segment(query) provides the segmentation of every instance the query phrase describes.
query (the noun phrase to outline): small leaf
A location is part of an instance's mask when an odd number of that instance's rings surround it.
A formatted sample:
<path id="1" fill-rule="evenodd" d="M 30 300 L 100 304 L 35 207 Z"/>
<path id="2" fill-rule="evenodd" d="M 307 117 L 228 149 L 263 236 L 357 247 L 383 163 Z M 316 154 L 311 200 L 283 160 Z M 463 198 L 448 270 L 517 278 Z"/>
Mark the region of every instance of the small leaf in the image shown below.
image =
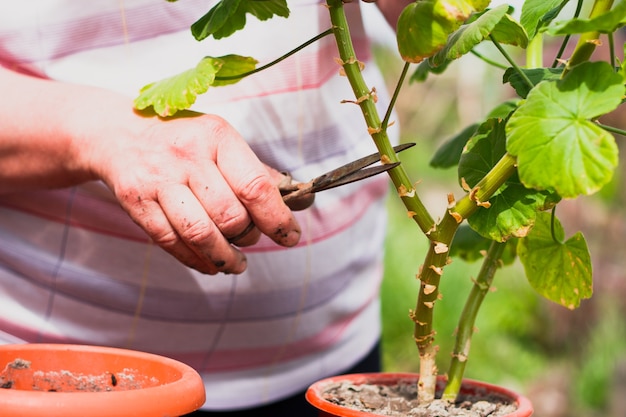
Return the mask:
<path id="1" fill-rule="evenodd" d="M 216 81 L 216 74 L 229 76 L 241 74 L 253 70 L 256 62 L 253 58 L 229 55 L 220 58 L 206 57 L 201 60 L 196 67 L 160 81 L 147 85 L 142 88 L 138 97 L 134 100 L 134 104 L 137 109 L 142 110 L 152 106 L 155 112 L 162 117 L 172 116 L 180 110 L 189 109 L 196 100 L 197 96 L 206 92 L 211 85 L 217 86 L 235 83 L 242 78 L 237 78 L 229 80 Z"/>
<path id="2" fill-rule="evenodd" d="M 524 27 L 516 21 L 507 13 L 498 23 L 491 33 L 495 40 L 502 44 L 506 44 L 516 46 L 523 48 L 527 47 L 529 39 Z"/>
<path id="3" fill-rule="evenodd" d="M 211 36 L 217 39 L 225 38 L 231 35 L 235 32 L 244 28 L 246 23 L 246 14 L 249 13 L 261 20 L 267 20 L 274 16 L 289 17 L 289 11 L 286 0 L 222 0 L 191 26 L 191 30 L 194 37 L 199 41 Z"/>
<path id="4" fill-rule="evenodd" d="M 534 85 L 536 85 L 540 82 L 546 80 L 551 80 L 555 81 L 560 79 L 563 69 L 561 68 L 535 68 L 531 69 L 520 69 L 532 83 Z M 525 98 L 531 89 L 531 87 L 527 84 L 516 70 L 512 68 L 508 68 L 503 75 L 503 83 L 509 82 L 520 97 Z"/>
<path id="5" fill-rule="evenodd" d="M 196 40 L 200 41 L 212 35 L 217 39 L 228 35 L 223 34 L 228 33 L 232 34 L 236 29 L 228 29 L 229 23 L 232 27 L 234 21 L 240 22 L 241 18 L 237 19 L 237 13 L 242 14 L 239 10 L 239 6 L 242 0 L 221 0 L 203 16 L 190 26 L 192 33 Z M 244 16 L 244 25 L 245 23 L 245 14 Z M 241 25 L 238 22 L 237 26 Z"/>
<path id="6" fill-rule="evenodd" d="M 448 139 L 439 147 L 430 161 L 431 166 L 437 168 L 449 168 L 458 165 L 463 150 L 469 140 L 477 131 L 479 124 L 472 124 L 463 129 L 461 132 Z M 487 118 L 504 119 L 508 118 L 511 112 L 516 109 L 517 105 L 514 101 L 507 101 L 498 105 L 488 113 Z"/>
<path id="7" fill-rule="evenodd" d="M 228 55 L 218 58 L 221 60 L 222 64 L 212 85 L 215 87 L 228 85 L 236 83 L 242 79 L 241 75 L 246 74 L 255 69 L 256 65 L 258 61 L 251 57 L 246 57 L 238 55 Z"/>
<path id="8" fill-rule="evenodd" d="M 261 21 L 267 20 L 275 16 L 287 18 L 290 12 L 286 0 L 246 0 L 245 3 L 246 12 L 251 14 Z"/>
<path id="9" fill-rule="evenodd" d="M 463 129 L 460 133 L 445 141 L 440 147 L 439 147 L 430 161 L 430 165 L 437 168 L 449 168 L 458 165 L 460 157 L 467 142 L 475 133 L 479 125 L 477 124 L 473 124 Z"/>
<path id="10" fill-rule="evenodd" d="M 613 171 L 618 162 L 618 150 L 613 136 L 590 120 L 613 110 L 620 104 L 624 91 L 622 76 L 614 71 L 610 65 L 604 62 L 588 62 L 575 67 L 561 80 L 555 82 L 543 81 L 531 90 L 526 99 L 513 114 L 507 124 L 507 151 L 517 157 L 519 178 L 526 187 L 542 190 L 553 190 L 563 198 L 572 198 L 582 194 L 590 194 L 597 191 L 611 180 Z"/>
<path id="11" fill-rule="evenodd" d="M 523 2 L 520 22 L 525 29 L 530 39 L 533 39 L 539 29 L 556 17 L 564 5 L 567 4 L 568 0 L 527 0 Z"/>
<path id="12" fill-rule="evenodd" d="M 422 82 L 426 81 L 429 74 L 442 74 L 447 69 L 448 65 L 451 61 L 448 61 L 440 65 L 435 67 L 430 64 L 430 60 L 424 60 L 418 64 L 416 69 L 409 79 L 409 83 L 418 82 Z"/>
<path id="13" fill-rule="evenodd" d="M 439 51 L 446 43 L 449 35 L 461 26 L 471 13 L 484 10 L 489 5 L 489 0 L 418 0 L 404 8 L 398 20 L 396 32 L 399 52 L 405 61 L 413 63 L 418 63 Z"/>
<path id="14" fill-rule="evenodd" d="M 546 191 L 539 191 L 526 188 L 519 181 L 517 175 L 513 175 L 489 200 L 490 207 L 480 207 L 473 215 L 468 218 L 468 224 L 481 235 L 488 239 L 501 242 L 506 241 L 513 237 L 524 237 L 534 224 L 537 211 L 552 207 L 559 200 L 558 196 Z M 470 187 L 476 186 L 502 157 L 505 153 L 504 120 L 490 119 L 479 128 L 476 135 L 469 142 L 459 164 L 459 177 L 464 179 Z"/>
<path id="15" fill-rule="evenodd" d="M 471 262 L 484 259 L 484 254 L 489 248 L 491 244 L 490 240 L 480 235 L 466 224 L 462 224 L 457 230 L 450 248 L 450 256 L 460 258 L 467 262 Z M 516 242 L 512 240 L 506 246 L 501 258 L 502 264 L 507 265 L 512 264 L 516 257 Z"/>
<path id="16" fill-rule="evenodd" d="M 571 309 L 578 307 L 581 300 L 592 296 L 592 266 L 588 249 L 583 235 L 579 232 L 566 241 L 562 243 L 564 232 L 560 223 L 555 218 L 555 236 L 559 241 L 554 241 L 551 230 L 551 213 L 539 213 L 536 223 L 529 236 L 519 241 L 517 252 L 523 265 L 530 284 L 539 293 L 550 300 Z"/>
<path id="17" fill-rule="evenodd" d="M 609 11 L 592 19 L 584 19 L 576 18 L 565 21 L 556 22 L 548 27 L 548 33 L 554 36 L 572 34 L 577 34 L 589 32 L 612 33 L 622 26 L 626 25 L 626 1 L 622 0 Z"/>
<path id="18" fill-rule="evenodd" d="M 462 26 L 451 35 L 444 48 L 439 51 L 432 59 L 431 65 L 437 66 L 446 60 L 452 60 L 457 59 L 470 51 L 477 45 L 487 38 L 498 23 L 507 13 L 509 5 L 503 4 L 482 14 L 475 20 L 468 24 Z"/>

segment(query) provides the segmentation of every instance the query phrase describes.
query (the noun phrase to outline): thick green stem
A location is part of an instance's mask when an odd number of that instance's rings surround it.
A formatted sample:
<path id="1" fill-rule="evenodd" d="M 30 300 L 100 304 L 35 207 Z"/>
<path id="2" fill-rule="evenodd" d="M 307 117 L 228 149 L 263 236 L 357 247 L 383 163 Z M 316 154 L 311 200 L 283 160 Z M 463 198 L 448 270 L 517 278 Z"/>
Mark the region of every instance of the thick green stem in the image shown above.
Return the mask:
<path id="1" fill-rule="evenodd" d="M 434 344 L 433 315 L 434 306 L 439 297 L 439 284 L 442 273 L 449 260 L 448 254 L 450 245 L 460 223 L 479 208 L 487 206 L 486 202 L 515 171 L 515 158 L 506 154 L 494 167 L 463 199 L 456 203 L 449 197 L 449 207 L 440 222 L 436 224 L 423 205 L 402 165 L 388 171 L 391 178 L 410 215 L 430 241 L 430 246 L 418 277 L 422 281 L 415 311 L 410 314 L 415 324 L 414 338 L 420 354 L 420 380 L 418 384 L 418 397 L 421 403 L 427 403 L 434 399 L 437 370 L 435 363 L 437 348 Z M 394 162 L 398 160 L 387 135 L 386 128 L 387 117 L 381 122 L 375 103 L 375 95 L 373 90 L 366 85 L 361 73 L 361 64 L 356 58 L 346 18 L 341 0 L 326 0 L 329 11 L 343 71 L 347 77 L 356 98 L 353 102 L 359 105 L 365 119 L 368 130 L 383 158 L 390 162 Z M 394 94 L 394 100 L 399 90 L 399 85 Z M 406 64 L 402 75 L 406 73 Z"/>
<path id="2" fill-rule="evenodd" d="M 362 63 L 357 59 L 352 42 L 346 17 L 341 0 L 327 0 L 332 26 L 336 41 L 343 71 L 348 79 L 356 98 L 354 102 L 359 105 L 366 122 L 368 131 L 380 153 L 387 163 L 400 161 L 394 151 L 386 130 L 386 126 L 382 125 L 375 103 L 376 99 L 375 91 L 368 87 L 361 73 Z M 391 178 L 410 215 L 416 222 L 422 231 L 426 232 L 433 227 L 434 221 L 419 198 L 403 166 L 399 166 L 388 171 Z"/>
<path id="3" fill-rule="evenodd" d="M 435 332 L 433 328 L 433 312 L 435 303 L 440 298 L 439 289 L 440 281 L 444 268 L 448 263 L 448 251 L 460 223 L 481 207 L 488 207 L 487 201 L 492 196 L 516 170 L 515 158 L 506 153 L 475 187 L 471 189 L 467 195 L 455 204 L 451 202 L 450 207 L 438 225 L 428 234 L 431 244 L 420 272 L 419 277 L 421 281 L 420 290 L 415 310 L 411 312 L 411 317 L 415 324 L 414 331 L 414 339 L 420 353 L 420 380 L 418 384 L 418 398 L 421 403 L 427 403 L 433 400 L 435 395 L 437 368 L 435 363 L 437 348 L 434 344 Z"/>
<path id="4" fill-rule="evenodd" d="M 474 280 L 474 284 L 464 307 L 458 326 L 455 344 L 452 359 L 448 373 L 448 382 L 444 391 L 442 398 L 448 401 L 455 401 L 460 390 L 467 361 L 470 349 L 472 335 L 474 331 L 476 318 L 483 301 L 491 286 L 495 274 L 499 266 L 503 251 L 506 243 L 498 242 L 493 241 L 486 255 L 479 273 L 478 277 Z"/>

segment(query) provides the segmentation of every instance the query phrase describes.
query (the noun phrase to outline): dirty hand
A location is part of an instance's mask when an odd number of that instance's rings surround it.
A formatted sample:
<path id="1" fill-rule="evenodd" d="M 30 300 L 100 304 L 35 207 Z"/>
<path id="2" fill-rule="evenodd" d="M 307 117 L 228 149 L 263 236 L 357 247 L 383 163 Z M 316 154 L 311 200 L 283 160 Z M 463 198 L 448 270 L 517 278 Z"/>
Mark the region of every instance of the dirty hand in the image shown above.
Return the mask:
<path id="1" fill-rule="evenodd" d="M 289 208 L 284 204 L 276 186 L 283 176 L 262 164 L 235 129 L 218 116 L 196 115 L 164 121 L 154 118 L 146 119 L 146 127 L 133 137 L 110 142 L 97 158 L 107 163 L 99 165 L 99 175 L 110 187 L 123 207 L 137 224 L 143 228 L 156 243 L 186 265 L 205 273 L 242 273 L 246 267 L 246 257 L 228 239 L 238 246 L 247 246 L 256 243 L 262 232 L 282 246 L 293 246 L 299 241 L 300 229 Z M 244 235 L 239 236 L 252 223 L 256 226 Z M 237 241 L 231 241 L 237 235 Z"/>

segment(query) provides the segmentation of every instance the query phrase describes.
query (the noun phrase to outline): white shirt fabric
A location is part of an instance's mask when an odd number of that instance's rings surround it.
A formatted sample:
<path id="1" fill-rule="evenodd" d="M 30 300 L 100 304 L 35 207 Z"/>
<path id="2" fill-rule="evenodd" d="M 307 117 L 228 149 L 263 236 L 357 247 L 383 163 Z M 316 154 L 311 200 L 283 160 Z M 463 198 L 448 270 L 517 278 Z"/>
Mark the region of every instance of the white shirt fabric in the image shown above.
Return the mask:
<path id="1" fill-rule="evenodd" d="M 351 367 L 369 351 L 380 336 L 378 296 L 385 225 L 384 197 L 389 185 L 385 175 L 318 194 L 314 206 L 296 215 L 304 231 L 299 246 L 285 250 L 264 237 L 256 246 L 245 249 L 249 269 L 241 275 L 206 276 L 185 267 L 159 248 L 131 221 L 102 183 L 95 182 L 72 188 L 0 195 L 0 343 L 48 342 L 108 345 L 153 352 L 191 364 L 204 378 L 208 400 L 203 408 L 212 410 L 245 408 L 277 400 L 302 390 L 315 380 Z M 188 27 L 211 7 L 214 1 L 184 0 L 174 3 L 157 0 L 33 0 L 5 5 L 0 18 L 0 65 L 19 71 L 60 81 L 100 86 L 135 98 L 141 86 L 195 66 L 202 57 L 237 53 L 267 63 L 330 27 L 327 10 L 316 0 L 290 0 L 291 17 L 260 22 L 249 15 L 247 27 L 226 40 L 196 42 Z M 375 150 L 357 105 L 339 103 L 342 99 L 354 99 L 346 78 L 339 75 L 334 41 L 331 35 L 266 71 L 227 87 L 213 88 L 199 98 L 192 109 L 221 115 L 237 128 L 263 162 L 304 181 Z M 359 60 L 365 62 L 364 78 L 379 91 L 381 113 L 387 106 L 382 77 L 372 63 L 357 3 L 346 6 Z"/>

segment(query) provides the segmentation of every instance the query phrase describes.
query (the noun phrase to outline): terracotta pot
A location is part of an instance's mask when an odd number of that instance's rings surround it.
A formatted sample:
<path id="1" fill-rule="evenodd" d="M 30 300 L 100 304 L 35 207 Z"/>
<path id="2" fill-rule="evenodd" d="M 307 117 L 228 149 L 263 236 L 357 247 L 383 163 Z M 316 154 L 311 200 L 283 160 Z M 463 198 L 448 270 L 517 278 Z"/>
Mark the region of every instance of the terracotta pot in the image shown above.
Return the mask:
<path id="1" fill-rule="evenodd" d="M 106 417 L 117 416 L 149 417 L 180 416 L 198 409 L 205 400 L 204 386 L 198 373 L 187 365 L 166 357 L 136 351 L 106 347 L 53 344 L 21 344 L 0 346 L 0 388 L 0 411 L 1 416 L 40 417 Z"/>
<path id="2" fill-rule="evenodd" d="M 371 373 L 369 374 L 352 374 L 336 376 L 321 380 L 315 383 L 309 387 L 306 393 L 306 399 L 319 410 L 319 417 L 362 417 L 375 416 L 380 415 L 374 413 L 359 411 L 338 405 L 328 401 L 323 397 L 323 393 L 331 386 L 341 382 L 349 381 L 356 385 L 360 385 L 370 383 L 384 385 L 393 385 L 400 381 L 404 383 L 416 384 L 418 379 L 418 375 L 409 373 Z M 481 382 L 470 380 L 464 380 L 462 389 L 462 393 L 470 394 L 481 392 L 494 392 L 504 396 L 510 398 L 512 402 L 517 404 L 518 408 L 515 412 L 505 415 L 508 417 L 528 417 L 532 415 L 533 409 L 529 400 L 525 397 L 501 387 Z M 439 381 L 443 387 L 444 377 L 440 377 Z"/>

